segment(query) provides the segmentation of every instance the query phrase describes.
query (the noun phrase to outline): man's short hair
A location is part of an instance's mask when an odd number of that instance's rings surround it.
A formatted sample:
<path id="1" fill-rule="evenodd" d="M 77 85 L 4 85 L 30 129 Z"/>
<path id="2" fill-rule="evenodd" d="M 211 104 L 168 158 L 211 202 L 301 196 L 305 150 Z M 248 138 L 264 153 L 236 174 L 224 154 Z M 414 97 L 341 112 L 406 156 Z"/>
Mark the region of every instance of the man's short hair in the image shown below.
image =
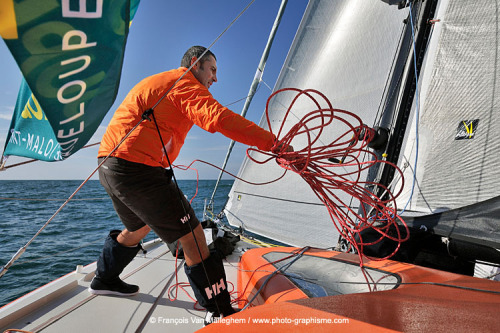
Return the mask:
<path id="1" fill-rule="evenodd" d="M 213 56 L 215 60 L 216 59 L 215 55 L 209 50 L 205 53 L 201 59 L 200 58 L 201 55 L 205 52 L 206 48 L 202 46 L 191 46 L 185 53 L 182 58 L 181 63 L 181 67 L 184 67 L 189 68 L 191 65 L 191 61 L 192 57 L 197 57 L 195 58 L 200 59 L 200 65 L 207 60 L 211 56 Z"/>

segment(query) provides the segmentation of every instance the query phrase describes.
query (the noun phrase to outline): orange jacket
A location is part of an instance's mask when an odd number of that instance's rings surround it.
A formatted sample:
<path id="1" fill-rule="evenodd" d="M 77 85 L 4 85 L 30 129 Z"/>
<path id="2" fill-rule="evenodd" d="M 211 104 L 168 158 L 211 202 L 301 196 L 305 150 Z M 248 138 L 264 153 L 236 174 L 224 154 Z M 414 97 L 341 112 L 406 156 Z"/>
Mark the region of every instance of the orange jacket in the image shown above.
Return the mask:
<path id="1" fill-rule="evenodd" d="M 261 128 L 252 122 L 224 107 L 214 99 L 206 87 L 199 83 L 192 73 L 188 72 L 175 86 L 153 111 L 171 162 L 175 160 L 178 155 L 187 134 L 194 124 L 212 133 L 219 132 L 231 139 L 252 146 L 256 146 L 262 150 L 269 151 L 273 145 L 273 137 L 271 133 Z M 98 157 L 107 156 L 122 139 L 140 120 L 144 111 L 152 107 L 172 85 L 187 69 L 182 67 L 154 75 L 144 79 L 131 90 L 113 116 L 101 141 Z M 140 124 L 112 155 L 130 161 L 148 165 L 168 167 L 168 163 L 163 151 L 161 143 L 154 122 L 145 120 Z"/>

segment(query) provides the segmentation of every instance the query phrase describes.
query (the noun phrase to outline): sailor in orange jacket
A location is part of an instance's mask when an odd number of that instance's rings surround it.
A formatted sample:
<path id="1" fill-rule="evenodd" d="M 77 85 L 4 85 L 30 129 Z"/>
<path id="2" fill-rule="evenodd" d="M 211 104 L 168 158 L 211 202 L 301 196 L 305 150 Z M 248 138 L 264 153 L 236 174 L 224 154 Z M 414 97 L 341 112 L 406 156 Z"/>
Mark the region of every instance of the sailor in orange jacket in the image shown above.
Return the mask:
<path id="1" fill-rule="evenodd" d="M 98 261 L 96 275 L 88 291 L 94 294 L 135 295 L 139 290 L 138 286 L 130 285 L 120 280 L 118 276 L 139 251 L 139 242 L 152 230 L 167 243 L 179 240 L 183 248 L 186 262 L 185 269 L 199 303 L 207 309 L 207 316 L 227 316 L 234 312 L 230 304 L 230 297 L 227 291 L 224 270 L 221 259 L 209 253 L 202 228 L 189 204 L 171 179 L 171 175 L 166 169 L 177 157 L 189 130 L 196 125 L 210 132 L 219 132 L 236 141 L 268 151 L 273 148 L 274 139 L 272 134 L 218 103 L 208 91 L 213 82 L 217 82 L 216 56 L 211 52 L 200 46 L 193 46 L 183 56 L 180 68 L 154 75 L 143 80 L 132 89 L 116 111 L 101 142 L 98 157 L 100 162 L 110 154 L 136 124 L 141 123 L 110 156 L 99 170 L 100 181 L 112 199 L 116 211 L 126 228 L 110 232 Z M 154 106 L 154 121 L 141 121 L 144 112 Z M 155 105 L 173 85 L 173 87 L 159 104 Z M 194 64 L 193 68 L 186 73 L 189 67 Z M 155 121 L 158 126 L 161 138 L 156 127 Z"/>

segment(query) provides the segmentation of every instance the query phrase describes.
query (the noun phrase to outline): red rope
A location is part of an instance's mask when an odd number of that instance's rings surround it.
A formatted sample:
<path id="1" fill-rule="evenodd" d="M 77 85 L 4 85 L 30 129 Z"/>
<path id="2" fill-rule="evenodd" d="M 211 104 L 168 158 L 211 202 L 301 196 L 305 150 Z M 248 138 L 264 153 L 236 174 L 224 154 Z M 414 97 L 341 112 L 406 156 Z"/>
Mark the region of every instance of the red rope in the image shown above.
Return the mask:
<path id="1" fill-rule="evenodd" d="M 235 178 L 253 185 L 266 185 L 283 178 L 287 171 L 291 171 L 301 176 L 308 184 L 326 208 L 336 229 L 356 250 L 360 259 L 360 266 L 363 268 L 363 247 L 374 245 L 388 238 L 397 244 L 393 252 L 382 258 L 369 258 L 373 260 L 382 260 L 390 258 L 399 250 L 401 243 L 409 238 L 409 231 L 407 225 L 397 214 L 396 197 L 401 193 L 404 181 L 402 172 L 395 164 L 378 158 L 376 154 L 367 149 L 369 142 L 374 139 L 375 134 L 374 130 L 364 125 L 359 117 L 353 113 L 344 110 L 334 109 L 327 97 L 318 91 L 310 89 L 306 90 L 289 88 L 276 91 L 270 96 L 266 105 L 266 117 L 269 129 L 274 136 L 269 115 L 269 103 L 277 94 L 285 92 L 294 92 L 295 96 L 286 111 L 281 124 L 276 134 L 273 148 L 271 152 L 262 151 L 254 148 L 247 149 L 247 158 L 261 165 L 274 159 L 285 171 L 279 178 L 263 183 L 250 182 L 224 171 Z M 379 183 L 362 181 L 362 173 L 376 165 L 380 166 L 387 165 L 400 175 L 401 185 L 395 194 L 387 187 Z M 307 98 L 315 107 L 285 133 L 285 124 L 299 98 Z M 341 130 L 342 134 L 326 143 L 322 135 L 328 125 Z M 365 242 L 361 233 L 371 229 L 379 235 L 378 239 Z M 183 170 L 190 169 L 195 162 L 201 162 L 219 169 L 219 167 L 201 160 L 195 160 L 187 166 L 174 166 Z M 346 202 L 336 194 L 340 190 L 347 193 L 350 202 Z M 253 151 L 265 156 L 265 160 L 258 160 L 249 153 Z M 179 287 L 187 293 L 182 283 L 176 283 L 172 288 Z M 370 288 L 369 279 L 364 269 L 361 269 Z M 303 142 L 303 147 L 297 149 L 296 141 Z M 294 146 L 294 152 L 287 151 L 287 146 Z M 232 302 L 244 301 L 241 297 L 243 293 Z M 384 193 L 378 196 L 375 192 L 377 190 Z M 402 233 L 398 224 L 404 228 Z"/>
<path id="2" fill-rule="evenodd" d="M 382 260 L 393 256 L 398 250 L 402 242 L 408 239 L 409 231 L 405 223 L 397 214 L 396 197 L 402 192 L 403 182 L 395 194 L 390 189 L 379 183 L 361 181 L 362 173 L 368 169 L 377 165 L 389 165 L 403 178 L 401 170 L 392 163 L 378 158 L 376 154 L 367 149 L 368 144 L 375 136 L 374 130 L 364 125 L 358 116 L 345 110 L 335 109 L 325 95 L 315 90 L 303 90 L 292 88 L 278 90 L 270 96 L 266 105 L 266 117 L 269 129 L 274 135 L 269 116 L 269 103 L 278 93 L 289 92 L 295 93 L 276 135 L 276 139 L 272 152 L 267 152 L 252 148 L 247 149 L 247 157 L 257 163 L 262 164 L 274 159 L 283 168 L 294 172 L 301 176 L 308 184 L 327 209 L 335 227 L 357 251 L 362 262 L 363 247 L 377 244 L 385 239 L 390 239 L 398 243 L 393 252 L 383 258 L 369 258 L 373 260 Z M 285 133 L 285 124 L 299 98 L 307 98 L 315 108 L 308 113 Z M 341 135 L 325 143 L 324 135 L 327 126 L 341 130 Z M 380 236 L 375 241 L 364 242 L 361 233 L 369 229 L 374 231 Z M 251 150 L 266 156 L 265 160 L 258 160 L 250 155 Z M 339 189 L 348 194 L 349 202 L 345 202 L 338 194 Z M 382 189 L 385 193 L 379 196 L 369 189 Z M 286 147 L 293 144 L 295 151 L 287 152 Z M 302 142 L 304 146 L 297 149 L 295 142 Z M 398 224 L 403 226 L 403 232 L 398 228 Z"/>
<path id="3" fill-rule="evenodd" d="M 360 261 L 363 253 L 363 247 L 377 244 L 385 239 L 389 239 L 397 243 L 393 252 L 382 258 L 369 258 L 373 260 L 382 260 L 390 258 L 399 250 L 401 243 L 409 238 L 409 232 L 406 224 L 397 214 L 396 197 L 401 193 L 403 186 L 403 176 L 401 170 L 392 163 L 378 158 L 376 154 L 368 149 L 368 144 L 374 137 L 374 130 L 364 125 L 359 117 L 351 112 L 334 108 L 326 96 L 318 91 L 310 89 L 306 90 L 289 88 L 276 91 L 269 98 L 266 105 L 266 119 L 271 132 L 274 135 L 269 116 L 269 103 L 276 95 L 285 92 L 296 93 L 286 111 L 276 135 L 274 146 L 271 152 L 262 151 L 254 148 L 247 149 L 247 158 L 261 165 L 274 159 L 285 171 L 279 178 L 261 183 L 250 182 L 224 171 L 235 178 L 252 185 L 266 185 L 281 179 L 289 170 L 300 175 L 308 184 L 327 209 L 336 229 L 360 255 Z M 377 165 L 389 165 L 400 175 L 401 185 L 395 194 L 385 186 L 375 182 L 366 182 L 361 180 L 363 172 Z M 285 124 L 299 98 L 307 98 L 315 107 L 285 133 Z M 343 130 L 342 134 L 324 144 L 322 136 L 328 126 Z M 364 242 L 361 233 L 370 229 L 380 235 L 376 240 Z M 288 145 L 295 144 L 301 138 L 304 146 L 292 152 L 286 152 Z M 187 166 L 174 166 L 184 170 L 190 169 L 196 161 L 221 169 L 217 166 L 201 160 L 195 160 Z M 350 202 L 346 202 L 337 195 L 339 189 L 347 194 Z M 265 156 L 265 160 L 258 160 L 250 154 L 253 150 Z M 383 189 L 383 194 L 379 196 L 371 189 Z M 404 228 L 402 233 L 398 224 Z"/>

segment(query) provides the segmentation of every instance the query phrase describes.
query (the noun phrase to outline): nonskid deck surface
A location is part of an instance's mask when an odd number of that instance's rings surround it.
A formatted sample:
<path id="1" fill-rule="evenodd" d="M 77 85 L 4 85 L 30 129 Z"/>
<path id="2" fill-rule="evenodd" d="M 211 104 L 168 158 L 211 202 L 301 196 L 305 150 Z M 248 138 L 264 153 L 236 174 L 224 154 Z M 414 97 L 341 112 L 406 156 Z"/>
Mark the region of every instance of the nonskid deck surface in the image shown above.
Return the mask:
<path id="1" fill-rule="evenodd" d="M 203 327 L 205 312 L 194 309 L 194 301 L 183 291 L 179 288 L 175 300 L 171 301 L 167 293 L 169 288 L 179 282 L 187 282 L 183 267 L 184 261 L 177 260 L 177 282 L 175 275 L 176 261 L 163 242 L 148 245 L 147 255 L 139 254 L 120 276 L 128 283 L 140 285 L 140 294 L 131 297 L 99 296 L 91 295 L 87 290 L 95 269 L 95 262 L 76 272 L 71 273 L 39 289 L 0 309 L 0 332 L 9 329 L 21 329 L 31 332 L 162 332 L 168 331 L 183 332 L 193 332 Z M 230 282 L 236 287 L 238 261 L 244 248 L 249 246 L 243 246 L 236 249 L 224 262 L 228 282 Z M 186 288 L 193 298 L 191 287 Z"/>

